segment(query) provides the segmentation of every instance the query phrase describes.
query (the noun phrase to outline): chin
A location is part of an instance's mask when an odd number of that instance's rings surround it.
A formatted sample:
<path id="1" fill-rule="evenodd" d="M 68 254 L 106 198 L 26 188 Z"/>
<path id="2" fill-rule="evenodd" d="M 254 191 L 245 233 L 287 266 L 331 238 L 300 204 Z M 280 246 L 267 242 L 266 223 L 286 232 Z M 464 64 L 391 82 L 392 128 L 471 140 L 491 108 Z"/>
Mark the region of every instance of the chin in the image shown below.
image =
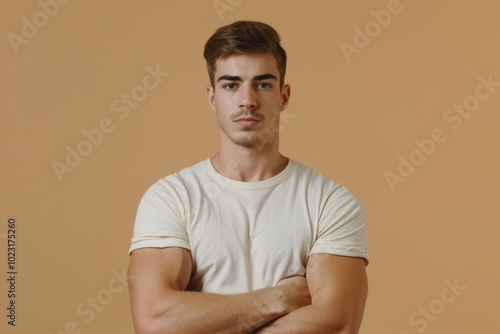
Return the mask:
<path id="1" fill-rule="evenodd" d="M 272 138 L 269 137 L 262 133 L 258 134 L 249 134 L 233 137 L 232 139 L 234 143 L 243 147 L 250 148 L 254 148 L 258 150 L 261 150 L 272 142 Z"/>
<path id="2" fill-rule="evenodd" d="M 260 141 L 256 140 L 236 140 L 238 141 L 234 141 L 234 143 L 240 146 L 242 146 L 248 148 L 254 148 L 263 144 Z"/>
<path id="3" fill-rule="evenodd" d="M 232 141 L 236 144 L 245 147 L 250 148 L 262 144 L 260 139 L 256 134 L 252 134 L 248 133 L 247 134 L 236 136 L 232 138 Z"/>

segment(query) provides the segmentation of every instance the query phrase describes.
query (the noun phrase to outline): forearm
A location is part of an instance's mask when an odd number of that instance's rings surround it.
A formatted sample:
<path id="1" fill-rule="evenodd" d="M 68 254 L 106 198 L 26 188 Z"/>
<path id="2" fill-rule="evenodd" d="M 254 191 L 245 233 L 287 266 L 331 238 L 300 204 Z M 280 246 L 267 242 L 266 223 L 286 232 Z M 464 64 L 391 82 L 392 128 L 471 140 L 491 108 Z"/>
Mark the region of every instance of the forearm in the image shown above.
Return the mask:
<path id="1" fill-rule="evenodd" d="M 260 334 L 283 333 L 291 332 L 296 333 L 334 333 L 331 328 L 325 326 L 328 322 L 323 313 L 316 306 L 310 305 L 294 311 L 269 323 L 270 324 L 256 332 Z"/>
<path id="2" fill-rule="evenodd" d="M 333 315 L 335 311 L 330 311 L 314 305 L 309 305 L 296 310 L 271 322 L 255 332 L 261 334 L 293 333 L 338 334 L 357 334 L 359 330 L 359 324 L 351 322 L 351 323 L 341 320 Z"/>
<path id="3" fill-rule="evenodd" d="M 146 333 L 223 333 L 247 333 L 289 312 L 282 302 L 283 297 L 280 289 L 276 287 L 238 295 L 221 295 L 197 292 L 177 291 L 169 291 L 163 294 L 156 303 L 147 318 L 148 323 Z"/>
<path id="4" fill-rule="evenodd" d="M 273 320 L 311 303 L 309 291 L 305 277 L 292 277 L 284 279 L 276 286 L 244 294 L 234 295 L 222 295 L 199 292 L 184 291 L 188 284 L 191 271 L 191 259 L 188 251 L 180 248 L 166 248 L 162 249 L 147 248 L 134 251 L 129 268 L 128 282 L 134 326 L 138 334 L 191 333 L 247 333 Z"/>
<path id="5" fill-rule="evenodd" d="M 368 284 L 364 260 L 360 258 L 354 258 L 325 254 L 314 254 L 309 257 L 306 269 L 307 281 L 312 300 L 311 304 L 298 309 L 266 325 L 256 332 L 261 334 L 278 333 L 302 333 L 357 334 L 359 330 L 363 316 L 368 290 Z"/>

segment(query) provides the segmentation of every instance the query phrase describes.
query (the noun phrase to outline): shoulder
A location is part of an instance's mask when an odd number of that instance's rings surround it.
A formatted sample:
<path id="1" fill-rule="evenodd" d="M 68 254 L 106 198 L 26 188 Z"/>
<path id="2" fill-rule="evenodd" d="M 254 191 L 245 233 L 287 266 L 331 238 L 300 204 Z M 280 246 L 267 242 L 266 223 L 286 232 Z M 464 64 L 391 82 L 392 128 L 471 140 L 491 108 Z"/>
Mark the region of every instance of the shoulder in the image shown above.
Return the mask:
<path id="1" fill-rule="evenodd" d="M 293 175 L 294 181 L 298 181 L 304 183 L 308 188 L 316 191 L 320 189 L 325 192 L 329 192 L 333 191 L 342 186 L 334 181 L 333 179 L 327 177 L 322 173 L 315 170 L 297 161 L 292 160 L 294 170 Z"/>
<path id="2" fill-rule="evenodd" d="M 165 198 L 165 196 L 181 198 L 191 189 L 195 183 L 203 183 L 208 176 L 206 170 L 206 159 L 193 165 L 180 170 L 180 171 L 167 175 L 153 183 L 146 191 L 142 198 L 152 199 Z"/>
<path id="3" fill-rule="evenodd" d="M 168 187 L 182 187 L 186 184 L 198 180 L 203 179 L 207 177 L 206 166 L 207 159 L 190 166 L 182 169 L 174 173 L 165 176 L 155 182 L 150 188 L 155 189 L 160 189 Z"/>
<path id="4" fill-rule="evenodd" d="M 293 161 L 295 170 L 294 171 L 294 178 L 296 182 L 303 183 L 306 188 L 308 193 L 311 194 L 320 195 L 321 206 L 328 205 L 341 206 L 344 208 L 349 208 L 353 210 L 363 210 L 361 203 L 359 201 L 350 190 L 343 185 L 326 176 L 322 173 L 315 170 L 297 161 Z"/>

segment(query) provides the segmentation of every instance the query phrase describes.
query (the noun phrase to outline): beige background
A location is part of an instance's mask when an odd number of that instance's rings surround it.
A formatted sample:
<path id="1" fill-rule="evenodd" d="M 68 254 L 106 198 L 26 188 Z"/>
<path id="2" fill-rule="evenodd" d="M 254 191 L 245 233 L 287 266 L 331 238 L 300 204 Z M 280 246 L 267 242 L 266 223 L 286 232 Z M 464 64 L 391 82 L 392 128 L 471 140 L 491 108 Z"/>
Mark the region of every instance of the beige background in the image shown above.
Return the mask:
<path id="1" fill-rule="evenodd" d="M 44 23 L 39 2 L 31 1 L 2 1 L 0 60 L 1 88 L 0 299 L 1 333 L 116 333 L 133 334 L 127 291 L 115 277 L 128 268 L 128 248 L 138 202 L 146 189 L 159 178 L 213 155 L 217 148 L 217 125 L 205 101 L 206 70 L 201 51 L 205 42 L 217 27 L 243 18 L 268 22 L 280 32 L 289 57 L 287 82 L 292 85 L 292 98 L 282 130 L 282 152 L 349 187 L 365 205 L 369 216 L 371 262 L 369 266 L 370 292 L 361 334 L 499 333 L 498 238 L 500 230 L 496 204 L 500 182 L 499 134 L 500 87 L 496 87 L 455 130 L 443 117 L 453 105 L 472 101 L 481 76 L 500 83 L 500 49 L 498 40 L 500 4 L 496 1 L 458 1 L 402 0 L 390 23 L 378 30 L 371 11 L 387 10 L 389 1 L 266 1 L 262 0 L 150 1 L 74 1 L 59 5 L 58 11 Z M 18 270 L 17 327 L 6 326 L 6 236 L 8 216 L 18 217 Z M 51 165 L 56 161 L 65 165 L 66 145 L 74 148 L 85 138 L 81 131 L 94 129 L 107 117 L 114 128 L 71 173 L 63 173 L 61 183 Z M 124 120 L 111 110 L 111 102 L 141 85 L 148 68 L 158 67 L 169 74 Z M 383 173 L 398 173 L 399 156 L 419 158 L 415 141 L 429 138 L 434 129 L 441 128 L 446 138 L 408 177 L 391 188 Z M 370 43 L 347 58 L 341 51 L 341 42 L 355 46 L 356 27 L 364 31 L 366 23 L 371 30 Z M 22 36 L 23 17 L 33 23 L 33 14 L 39 21 L 38 32 L 15 49 L 9 40 L 9 32 Z M 447 289 L 446 281 L 462 286 L 456 293 Z M 223 3 L 226 10 L 217 12 L 214 5 Z M 93 298 L 99 311 L 90 311 Z M 419 313 L 430 307 L 427 318 Z"/>

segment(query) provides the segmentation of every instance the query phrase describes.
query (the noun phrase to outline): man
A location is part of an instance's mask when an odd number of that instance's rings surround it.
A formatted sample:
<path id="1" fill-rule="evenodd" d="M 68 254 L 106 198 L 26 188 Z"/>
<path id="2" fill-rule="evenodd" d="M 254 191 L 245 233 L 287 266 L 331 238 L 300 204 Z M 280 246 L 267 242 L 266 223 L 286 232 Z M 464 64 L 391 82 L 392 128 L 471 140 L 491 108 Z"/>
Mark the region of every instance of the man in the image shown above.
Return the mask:
<path id="1" fill-rule="evenodd" d="M 220 151 L 209 159 L 159 180 L 144 195 L 138 209 L 130 253 L 129 283 L 133 318 L 137 333 L 358 333 L 367 295 L 367 281 L 365 267 L 368 262 L 366 220 L 362 206 L 347 189 L 279 153 L 279 116 L 289 103 L 290 86 L 284 83 L 286 56 L 276 31 L 269 25 L 257 22 L 240 21 L 218 29 L 205 45 L 204 56 L 207 62 L 210 84 L 207 88 L 208 103 L 217 116 L 220 129 Z"/>

